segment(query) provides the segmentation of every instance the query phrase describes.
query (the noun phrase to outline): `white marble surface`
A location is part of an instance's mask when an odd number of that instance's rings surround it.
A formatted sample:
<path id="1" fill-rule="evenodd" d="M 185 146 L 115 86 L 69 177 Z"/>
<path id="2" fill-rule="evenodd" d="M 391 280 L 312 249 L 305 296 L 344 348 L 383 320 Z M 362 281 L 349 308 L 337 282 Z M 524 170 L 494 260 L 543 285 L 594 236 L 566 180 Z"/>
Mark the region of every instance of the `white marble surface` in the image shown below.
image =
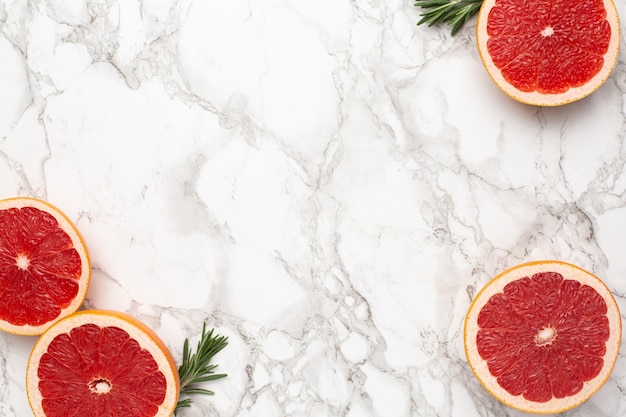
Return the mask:
<path id="1" fill-rule="evenodd" d="M 482 66 L 475 47 L 474 19 L 454 38 L 446 27 L 416 27 L 420 11 L 408 0 L 222 0 L 0 0 L 0 198 L 24 194 L 45 199 L 62 208 L 76 223 L 88 245 L 94 266 L 86 307 L 117 309 L 132 313 L 155 328 L 179 360 L 184 337 L 195 337 L 205 321 L 231 340 L 216 360 L 229 377 L 212 384 L 217 395 L 200 399 L 180 416 L 335 416 L 350 417 L 459 416 L 521 416 L 485 393 L 467 366 L 462 345 L 462 321 L 474 293 L 498 271 L 524 261 L 549 257 L 573 262 L 600 275 L 616 295 L 620 307 L 626 312 L 626 223 L 625 128 L 626 56 L 623 52 L 609 82 L 588 98 L 561 108 L 537 108 L 513 102 L 494 86 Z M 0 334 L 0 417 L 31 416 L 24 390 L 24 369 L 34 339 Z M 590 401 L 565 415 L 602 417 L 626 415 L 626 359 L 621 355 L 611 379 Z M 617 1 L 619 13 L 626 18 L 626 3 Z"/>

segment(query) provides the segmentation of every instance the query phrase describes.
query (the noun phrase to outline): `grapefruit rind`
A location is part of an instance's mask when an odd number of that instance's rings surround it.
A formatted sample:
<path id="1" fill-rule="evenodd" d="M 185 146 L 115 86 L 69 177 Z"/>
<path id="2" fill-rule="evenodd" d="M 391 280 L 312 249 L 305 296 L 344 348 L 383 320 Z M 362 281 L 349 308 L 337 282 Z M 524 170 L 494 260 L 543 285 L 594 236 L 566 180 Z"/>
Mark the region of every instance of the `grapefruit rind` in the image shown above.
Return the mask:
<path id="1" fill-rule="evenodd" d="M 94 324 L 102 327 L 113 326 L 124 330 L 152 355 L 166 379 L 166 393 L 163 401 L 156 415 L 149 417 L 169 417 L 173 414 L 178 401 L 180 386 L 180 382 L 176 364 L 169 349 L 156 333 L 145 324 L 131 315 L 117 311 L 103 310 L 82 310 L 66 317 L 53 324 L 37 341 L 32 350 L 28 361 L 26 375 L 26 390 L 29 403 L 35 417 L 46 417 L 42 407 L 42 395 L 38 388 L 40 380 L 38 370 L 41 358 L 46 352 L 49 345 L 54 338 L 84 324 Z"/>
<path id="2" fill-rule="evenodd" d="M 609 377 L 615 364 L 620 348 L 622 330 L 621 315 L 616 302 L 610 290 L 599 278 L 577 266 L 559 261 L 536 261 L 516 266 L 503 272 L 494 278 L 481 289 L 472 302 L 466 316 L 464 328 L 464 344 L 466 356 L 470 367 L 483 387 L 501 402 L 513 408 L 523 411 L 538 414 L 546 414 L 559 413 L 574 408 L 589 399 L 596 391 L 602 387 Z M 575 395 L 563 398 L 556 398 L 544 403 L 528 401 L 521 396 L 512 395 L 499 385 L 495 377 L 490 373 L 486 361 L 480 357 L 476 343 L 476 339 L 479 329 L 478 324 L 478 316 L 482 308 L 492 296 L 503 291 L 504 287 L 511 282 L 524 277 L 529 277 L 537 273 L 549 271 L 560 273 L 565 279 L 577 279 L 581 284 L 590 286 L 604 299 L 607 305 L 607 315 L 611 331 L 609 338 L 606 343 L 606 351 L 603 368 L 597 376 L 591 380 L 584 383 L 583 389 Z"/>
<path id="3" fill-rule="evenodd" d="M 537 92 L 522 92 L 506 81 L 501 72 L 496 66 L 488 52 L 487 45 L 489 38 L 487 31 L 488 14 L 498 0 L 484 0 L 478 12 L 476 26 L 476 40 L 480 57 L 484 66 L 494 83 L 506 94 L 515 100 L 525 104 L 540 106 L 559 106 L 579 100 L 591 94 L 606 82 L 617 62 L 620 44 L 620 25 L 617 10 L 613 0 L 603 0 L 606 12 L 606 18 L 612 30 L 611 34 L 612 38 L 608 50 L 604 56 L 605 62 L 601 70 L 585 84 L 579 87 L 572 87 L 564 93 L 556 94 L 545 94 Z"/>
<path id="4" fill-rule="evenodd" d="M 75 297 L 69 305 L 62 309 L 58 317 L 53 320 L 38 326 L 26 325 L 16 325 L 4 320 L 0 319 L 0 330 L 10 333 L 20 335 L 40 335 L 55 322 L 77 311 L 81 306 L 86 297 L 91 275 L 91 266 L 89 254 L 85 243 L 80 233 L 72 221 L 57 207 L 45 201 L 30 197 L 14 197 L 0 200 L 0 210 L 4 210 L 14 208 L 34 207 L 53 216 L 61 229 L 65 231 L 71 239 L 73 246 L 80 256 L 81 262 L 81 276 L 78 282 L 78 291 Z"/>

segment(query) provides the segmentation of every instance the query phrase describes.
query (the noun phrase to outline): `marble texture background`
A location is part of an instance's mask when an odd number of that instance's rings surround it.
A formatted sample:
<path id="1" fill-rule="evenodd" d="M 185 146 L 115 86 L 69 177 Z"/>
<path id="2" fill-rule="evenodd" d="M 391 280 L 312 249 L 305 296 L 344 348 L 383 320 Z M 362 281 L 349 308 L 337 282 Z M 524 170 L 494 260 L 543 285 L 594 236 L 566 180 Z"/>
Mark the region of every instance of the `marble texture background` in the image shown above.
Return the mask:
<path id="1" fill-rule="evenodd" d="M 416 27 L 420 11 L 406 0 L 255 0 L 0 0 L 0 198 L 24 194 L 48 200 L 65 211 L 81 230 L 90 250 L 94 272 L 85 307 L 118 309 L 138 316 L 157 331 L 180 360 L 183 339 L 195 341 L 204 321 L 231 341 L 216 360 L 229 377 L 209 385 L 217 395 L 199 399 L 179 416 L 458 417 L 524 415 L 501 404 L 482 389 L 466 364 L 462 340 L 464 315 L 475 292 L 499 271 L 524 261 L 551 258 L 573 262 L 603 277 L 626 312 L 626 260 L 623 242 L 626 231 L 625 123 L 626 57 L 622 51 L 610 80 L 590 97 L 560 108 L 538 108 L 520 104 L 503 95 L 485 73 L 475 46 L 474 19 L 453 38 L 447 27 Z M 34 339 L 0 334 L 0 417 L 32 416 L 24 390 L 24 371 Z M 626 414 L 626 362 L 621 354 L 610 380 L 589 402 L 562 415 L 606 417 Z M 617 1 L 619 14 L 626 17 L 626 3 Z"/>

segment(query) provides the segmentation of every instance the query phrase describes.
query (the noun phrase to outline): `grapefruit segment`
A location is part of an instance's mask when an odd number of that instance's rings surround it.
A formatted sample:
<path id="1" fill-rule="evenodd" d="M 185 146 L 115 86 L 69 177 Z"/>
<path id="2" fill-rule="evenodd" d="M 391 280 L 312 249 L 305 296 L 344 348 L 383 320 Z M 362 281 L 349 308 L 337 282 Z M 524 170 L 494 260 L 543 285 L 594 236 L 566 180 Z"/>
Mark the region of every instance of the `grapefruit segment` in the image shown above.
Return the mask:
<path id="1" fill-rule="evenodd" d="M 519 265 L 500 274 L 487 284 L 475 297 L 466 316 L 464 332 L 464 344 L 469 365 L 483 386 L 500 401 L 514 408 L 533 413 L 558 413 L 574 407 L 585 401 L 605 383 L 611 373 L 618 354 L 621 340 L 621 315 L 611 292 L 600 279 L 576 266 L 558 261 L 540 261 Z"/>
<path id="2" fill-rule="evenodd" d="M 59 209 L 44 201 L 26 197 L 0 200 L 0 329 L 14 334 L 39 335 L 55 321 L 76 311 L 84 300 L 90 280 L 90 262 L 86 246 L 76 227 Z"/>
<path id="3" fill-rule="evenodd" d="M 526 0 L 484 0 L 478 14 L 476 30 L 477 44 L 481 59 L 487 71 L 498 87 L 511 97 L 524 103 L 542 106 L 561 105 L 578 100 L 590 94 L 606 81 L 617 61 L 620 39 L 620 27 L 616 8 L 612 0 L 539 0 L 530 2 Z"/>
<path id="4" fill-rule="evenodd" d="M 116 417 L 125 416 L 148 417 L 170 417 L 176 407 L 180 387 L 177 369 L 170 352 L 158 336 L 144 324 L 135 318 L 124 313 L 100 310 L 87 310 L 75 313 L 56 322 L 36 342 L 28 362 L 26 382 L 27 395 L 35 417 L 62 417 L 72 415 L 84 417 Z"/>

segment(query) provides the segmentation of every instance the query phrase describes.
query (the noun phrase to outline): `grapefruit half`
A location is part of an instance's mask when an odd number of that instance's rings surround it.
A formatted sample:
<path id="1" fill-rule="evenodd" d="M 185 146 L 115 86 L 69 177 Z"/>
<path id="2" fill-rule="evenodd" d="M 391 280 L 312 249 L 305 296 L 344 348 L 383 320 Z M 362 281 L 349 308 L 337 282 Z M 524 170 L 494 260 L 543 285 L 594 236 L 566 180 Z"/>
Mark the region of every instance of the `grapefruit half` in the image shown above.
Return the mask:
<path id="1" fill-rule="evenodd" d="M 74 224 L 57 208 L 45 201 L 26 197 L 18 197 L 0 200 L 0 329 L 14 334 L 39 335 L 55 321 L 78 310 L 85 298 L 90 280 L 90 262 L 86 246 Z"/>
<path id="2" fill-rule="evenodd" d="M 26 386 L 28 399 L 35 417 L 65 417 L 69 416 L 92 417 L 170 417 L 176 408 L 179 392 L 179 379 L 177 369 L 169 350 L 158 336 L 141 321 L 125 313 L 105 310 L 84 310 L 63 318 L 51 326 L 37 341 L 32 351 L 27 365 Z"/>
<path id="3" fill-rule="evenodd" d="M 617 61 L 620 39 L 620 29 L 617 11 L 613 0 L 484 0 L 477 17 L 477 44 L 481 59 L 488 73 L 499 88 L 512 98 L 524 103 L 541 106 L 556 106 L 576 101 L 592 93 L 606 81 Z"/>
<path id="4" fill-rule="evenodd" d="M 464 343 L 468 363 L 480 382 L 490 393 L 508 406 L 528 412 L 545 414 L 561 412 L 576 407 L 588 399 L 605 383 L 612 371 L 618 354 L 621 338 L 621 316 L 615 300 L 607 286 L 597 277 L 579 267 L 559 261 L 537 261 L 516 266 L 495 277 L 478 293 L 470 307 L 465 320 Z"/>

